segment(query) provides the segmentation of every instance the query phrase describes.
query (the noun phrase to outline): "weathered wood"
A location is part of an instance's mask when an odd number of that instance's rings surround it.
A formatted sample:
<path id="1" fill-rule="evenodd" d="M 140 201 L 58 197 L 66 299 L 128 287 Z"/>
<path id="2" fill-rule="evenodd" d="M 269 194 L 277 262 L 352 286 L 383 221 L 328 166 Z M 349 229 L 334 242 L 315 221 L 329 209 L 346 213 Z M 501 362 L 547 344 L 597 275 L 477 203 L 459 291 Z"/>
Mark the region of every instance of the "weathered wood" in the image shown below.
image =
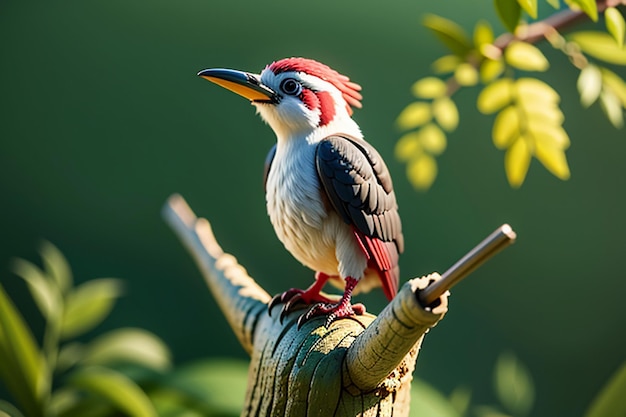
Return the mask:
<path id="1" fill-rule="evenodd" d="M 298 329 L 297 320 L 304 310 L 293 311 L 280 321 L 280 305 L 274 307 L 273 315 L 268 314 L 267 307 L 270 297 L 247 273 L 234 257 L 223 252 L 213 235 L 208 221 L 196 218 L 183 199 L 177 195 L 170 198 L 164 209 L 164 216 L 193 255 L 221 309 L 245 350 L 251 355 L 247 392 L 241 416 L 334 416 L 341 417 L 356 416 L 401 417 L 409 414 L 410 384 L 418 353 L 424 334 L 442 318 L 447 310 L 447 292 L 431 308 L 423 308 L 418 301 L 418 292 L 427 286 L 429 282 L 440 278 L 438 274 L 412 280 L 406 283 L 394 299 L 378 317 L 368 314 L 335 321 L 326 329 L 324 317 L 313 318 Z"/>

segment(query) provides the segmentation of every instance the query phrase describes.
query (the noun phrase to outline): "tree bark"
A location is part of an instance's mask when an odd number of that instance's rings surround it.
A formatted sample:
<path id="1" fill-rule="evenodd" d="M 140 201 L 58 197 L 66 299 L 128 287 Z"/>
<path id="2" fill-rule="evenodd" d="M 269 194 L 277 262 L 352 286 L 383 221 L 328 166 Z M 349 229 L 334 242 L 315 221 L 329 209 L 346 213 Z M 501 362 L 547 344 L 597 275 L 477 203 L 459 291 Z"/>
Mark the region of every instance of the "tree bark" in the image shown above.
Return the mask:
<path id="1" fill-rule="evenodd" d="M 438 323 L 447 311 L 447 291 L 430 307 L 421 307 L 418 292 L 441 277 L 437 273 L 408 281 L 378 317 L 368 314 L 335 321 L 327 329 L 324 317 L 313 318 L 298 329 L 297 320 L 305 310 L 292 311 L 280 322 L 280 304 L 269 314 L 267 305 L 271 298 L 247 273 L 232 255 L 224 253 L 215 239 L 208 221 L 196 217 L 181 196 L 173 195 L 162 210 L 166 220 L 189 250 L 202 272 L 210 289 L 239 341 L 251 357 L 247 392 L 241 416 L 335 416 L 339 417 L 358 416 L 400 417 L 409 415 L 410 383 L 420 347 L 426 332 Z"/>

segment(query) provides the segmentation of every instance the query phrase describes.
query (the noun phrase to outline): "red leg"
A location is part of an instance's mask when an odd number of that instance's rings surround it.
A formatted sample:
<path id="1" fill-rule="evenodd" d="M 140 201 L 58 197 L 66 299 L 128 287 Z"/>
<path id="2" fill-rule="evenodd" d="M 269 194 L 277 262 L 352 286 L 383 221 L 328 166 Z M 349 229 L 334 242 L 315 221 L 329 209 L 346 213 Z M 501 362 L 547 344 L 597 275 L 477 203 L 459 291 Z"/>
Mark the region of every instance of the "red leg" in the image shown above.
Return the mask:
<path id="1" fill-rule="evenodd" d="M 364 305 L 359 303 L 360 304 L 351 305 L 351 296 L 354 289 L 358 283 L 357 279 L 350 277 L 346 277 L 346 286 L 342 297 L 338 303 L 328 303 L 324 302 L 316 304 L 309 309 L 298 321 L 298 326 L 300 326 L 313 317 L 327 315 L 326 328 L 334 321 L 338 319 L 348 317 L 354 315 L 362 315 L 365 311 Z"/>
<path id="2" fill-rule="evenodd" d="M 334 303 L 335 301 L 321 294 L 320 293 L 330 276 L 322 272 L 316 272 L 315 277 L 315 282 L 305 290 L 294 288 L 289 289 L 283 293 L 277 295 L 269 302 L 268 309 L 270 313 L 273 307 L 281 303 L 286 303 L 281 312 L 281 320 L 299 304 L 330 303 Z"/>

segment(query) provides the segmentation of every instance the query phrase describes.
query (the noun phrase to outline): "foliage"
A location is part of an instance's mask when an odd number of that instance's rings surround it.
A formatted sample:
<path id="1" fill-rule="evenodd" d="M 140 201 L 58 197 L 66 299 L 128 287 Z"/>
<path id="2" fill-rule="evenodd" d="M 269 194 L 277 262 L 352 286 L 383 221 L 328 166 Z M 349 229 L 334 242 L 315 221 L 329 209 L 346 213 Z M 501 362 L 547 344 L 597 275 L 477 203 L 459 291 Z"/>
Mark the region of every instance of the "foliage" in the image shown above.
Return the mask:
<path id="1" fill-rule="evenodd" d="M 110 312 L 116 299 L 123 293 L 121 280 L 107 278 L 91 280 L 74 287 L 72 272 L 65 258 L 57 248 L 45 241 L 40 248 L 44 269 L 28 261 L 17 258 L 13 264 L 13 271 L 25 281 L 33 299 L 45 321 L 45 328 L 41 348 L 30 328 L 1 286 L 0 287 L 0 376 L 15 401 L 16 406 L 4 401 L 0 407 L 7 415 L 24 416 L 104 416 L 118 409 L 134 416 L 156 416 L 157 412 L 138 382 L 114 367 L 118 363 L 134 364 L 159 372 L 170 367 L 170 354 L 163 342 L 151 333 L 138 329 L 119 329 L 106 333 L 87 343 L 73 340 L 99 325 Z"/>
<path id="2" fill-rule="evenodd" d="M 498 405 L 490 404 L 471 405 L 471 389 L 462 386 L 455 389 L 451 394 L 447 396 L 421 380 L 415 380 L 412 387 L 412 399 L 410 415 L 416 417 L 420 416 L 441 417 L 461 417 L 470 415 L 480 417 L 520 417 L 529 416 L 535 401 L 535 390 L 532 378 L 528 370 L 522 362 L 512 352 L 504 352 L 497 358 L 493 373 L 493 388 Z M 584 417 L 595 417 L 620 416 L 626 414 L 626 400 L 623 395 L 626 390 L 626 361 L 600 391 L 592 402 Z"/>
<path id="3" fill-rule="evenodd" d="M 563 180 L 570 178 L 570 170 L 565 152 L 570 144 L 570 138 L 563 126 L 565 118 L 559 105 L 560 95 L 549 85 L 532 74 L 548 71 L 550 67 L 549 59 L 533 43 L 545 38 L 552 47 L 564 53 L 580 73 L 577 84 L 582 106 L 586 108 L 598 101 L 609 122 L 616 128 L 623 127 L 626 104 L 626 82 L 599 61 L 618 66 L 626 65 L 626 48 L 624 44 L 626 29 L 623 16 L 619 9 L 601 4 L 601 8 L 592 0 L 572 0 L 563 5 L 557 0 L 545 0 L 553 9 L 568 8 L 570 14 L 555 15 L 541 21 L 529 24 L 522 20 L 523 15 L 536 20 L 538 15 L 538 0 L 496 0 L 493 5 L 503 25 L 511 32 L 495 37 L 490 25 L 483 21 L 476 23 L 472 37 L 454 22 L 439 16 L 427 15 L 422 22 L 448 50 L 449 54 L 438 59 L 431 65 L 435 75 L 419 79 L 410 90 L 418 100 L 407 105 L 397 118 L 397 126 L 405 132 L 396 143 L 396 157 L 407 164 L 407 176 L 415 188 L 425 190 L 431 186 L 437 175 L 437 158 L 446 150 L 447 135 L 455 131 L 459 124 L 459 112 L 452 96 L 461 88 L 482 85 L 477 101 L 477 110 L 486 115 L 496 114 L 491 136 L 495 147 L 505 152 L 504 163 L 506 176 L 510 185 L 516 188 L 523 184 L 532 158 L 536 158 L 550 173 Z M 557 31 L 584 12 L 592 21 L 597 22 L 599 11 L 604 13 L 606 31 L 579 31 L 564 37 Z"/>

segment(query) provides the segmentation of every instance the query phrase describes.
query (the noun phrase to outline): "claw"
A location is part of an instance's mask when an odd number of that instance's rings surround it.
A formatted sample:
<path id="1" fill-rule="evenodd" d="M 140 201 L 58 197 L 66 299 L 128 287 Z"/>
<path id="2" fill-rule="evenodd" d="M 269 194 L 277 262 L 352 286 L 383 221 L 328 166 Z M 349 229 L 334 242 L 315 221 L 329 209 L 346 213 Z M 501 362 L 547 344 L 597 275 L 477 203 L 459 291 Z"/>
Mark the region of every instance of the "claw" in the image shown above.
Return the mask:
<path id="1" fill-rule="evenodd" d="M 307 322 L 316 317 L 327 315 L 325 326 L 327 329 L 336 320 L 344 318 L 351 318 L 356 315 L 363 315 L 366 311 L 364 304 L 358 303 L 353 305 L 343 300 L 336 304 L 328 303 L 319 303 L 312 306 L 303 314 L 299 318 L 297 322 L 298 328 L 299 329 Z"/>

